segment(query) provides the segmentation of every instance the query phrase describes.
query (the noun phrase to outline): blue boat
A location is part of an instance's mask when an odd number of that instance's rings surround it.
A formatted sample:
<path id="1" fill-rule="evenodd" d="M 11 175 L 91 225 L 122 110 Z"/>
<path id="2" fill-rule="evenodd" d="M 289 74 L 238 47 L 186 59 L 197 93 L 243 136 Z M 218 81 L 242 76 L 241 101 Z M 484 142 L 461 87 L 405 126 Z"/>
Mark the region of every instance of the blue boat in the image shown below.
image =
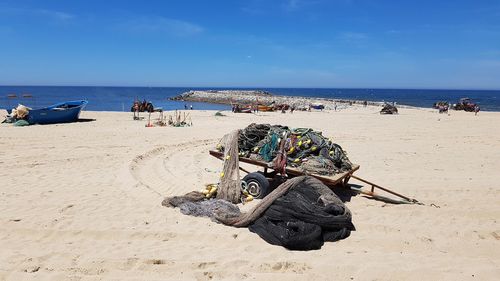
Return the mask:
<path id="1" fill-rule="evenodd" d="M 81 111 L 86 105 L 89 102 L 85 100 L 78 100 L 76 101 L 69 101 L 56 104 L 45 108 L 29 110 L 27 121 L 31 124 L 46 124 L 63 123 L 74 122 L 78 120 Z"/>
<path id="2" fill-rule="evenodd" d="M 325 108 L 323 104 L 312 104 L 309 106 L 313 109 L 317 109 L 322 110 Z"/>

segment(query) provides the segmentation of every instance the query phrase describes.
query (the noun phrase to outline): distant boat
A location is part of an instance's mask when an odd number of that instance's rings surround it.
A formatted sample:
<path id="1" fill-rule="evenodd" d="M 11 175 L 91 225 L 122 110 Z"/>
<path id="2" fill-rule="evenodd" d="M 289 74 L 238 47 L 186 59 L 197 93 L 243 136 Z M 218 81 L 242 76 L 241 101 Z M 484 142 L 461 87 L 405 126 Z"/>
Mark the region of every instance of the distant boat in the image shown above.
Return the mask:
<path id="1" fill-rule="evenodd" d="M 88 101 L 84 100 L 78 100 L 76 101 L 69 101 L 56 104 L 45 108 L 37 109 L 33 109 L 29 110 L 27 121 L 31 124 L 46 124 L 63 123 L 74 122 L 78 120 L 81 110 L 87 105 Z"/>
<path id="2" fill-rule="evenodd" d="M 314 103 L 309 106 L 314 109 L 318 109 L 321 110 L 325 108 L 323 104 L 318 103 Z"/>
<path id="3" fill-rule="evenodd" d="M 258 107 L 258 111 L 267 112 L 274 111 L 274 110 L 273 106 L 270 106 L 259 104 L 256 106 Z"/>
<path id="4" fill-rule="evenodd" d="M 239 112 L 244 113 L 252 113 L 252 108 L 250 107 L 243 107 L 245 108 L 241 108 L 239 111 Z"/>

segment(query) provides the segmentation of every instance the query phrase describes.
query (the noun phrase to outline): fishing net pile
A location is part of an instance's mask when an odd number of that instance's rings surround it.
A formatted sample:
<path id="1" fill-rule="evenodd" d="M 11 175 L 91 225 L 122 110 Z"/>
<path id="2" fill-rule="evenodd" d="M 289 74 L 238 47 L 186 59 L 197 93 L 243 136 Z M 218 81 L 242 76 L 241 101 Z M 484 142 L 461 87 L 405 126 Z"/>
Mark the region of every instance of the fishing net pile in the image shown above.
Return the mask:
<path id="1" fill-rule="evenodd" d="M 305 172 L 314 173 L 322 175 L 331 175 L 347 171 L 352 168 L 352 164 L 349 160 L 346 153 L 340 146 L 329 139 L 324 137 L 322 133 L 309 128 L 303 128 L 291 129 L 285 126 L 253 123 L 241 131 L 238 137 L 238 146 L 239 156 L 246 157 L 271 163 L 272 167 L 278 171 L 284 170 L 285 165 L 302 169 Z M 220 151 L 224 151 L 224 143 L 221 142 L 217 147 Z"/>
<path id="2" fill-rule="evenodd" d="M 395 106 L 388 103 L 385 103 L 385 104 L 382 109 L 381 108 L 380 114 L 398 114 L 398 110 Z"/>
<path id="3" fill-rule="evenodd" d="M 182 196 L 178 196 L 165 199 L 162 204 L 169 207 L 180 207 L 182 214 L 197 216 L 206 216 L 224 224 L 237 227 L 249 227 L 249 230 L 257 234 L 268 243 L 281 246 L 291 250 L 311 250 L 321 248 L 325 242 L 346 239 L 355 228 L 351 221 L 352 217 L 350 211 L 338 197 L 326 186 L 319 180 L 309 176 L 302 176 L 293 178 L 283 183 L 267 196 L 247 213 L 241 213 L 236 205 L 221 199 L 213 199 L 207 200 L 203 194 L 198 192 L 192 192 Z"/>
<path id="4" fill-rule="evenodd" d="M 12 109 L 10 114 L 9 114 L 5 116 L 5 120 L 2 121 L 2 123 L 13 123 L 15 127 L 16 126 L 25 126 L 29 125 L 29 122 L 27 121 L 31 108 L 27 107 L 23 105 L 19 104 L 17 107 Z"/>
<path id="5" fill-rule="evenodd" d="M 276 199 L 268 209 L 255 221 L 249 227 L 250 231 L 257 233 L 260 237 L 269 243 L 275 245 L 279 245 L 292 250 L 311 250 L 321 248 L 326 241 L 332 242 L 347 238 L 355 228 L 351 220 L 351 213 L 339 198 L 327 187 L 318 180 L 311 177 L 305 177 L 299 181 L 284 195 Z"/>
<path id="6" fill-rule="evenodd" d="M 247 227 L 270 244 L 279 245 L 292 250 L 308 250 L 319 249 L 327 241 L 336 241 L 348 237 L 355 228 L 351 221 L 351 213 L 333 191 L 316 178 L 309 176 L 302 176 L 289 179 L 282 183 L 248 212 L 242 214 L 235 203 L 240 202 L 245 191 L 239 173 L 239 156 L 265 161 L 276 171 L 283 173 L 287 165 L 302 169 L 306 173 L 329 175 L 350 170 L 352 165 L 341 147 L 312 129 L 290 129 L 286 126 L 262 124 L 253 124 L 242 130 L 236 130 L 224 136 L 217 147 L 225 153 L 222 157 L 224 164 L 218 184 L 207 185 L 204 190 L 191 192 L 183 196 L 176 196 L 164 199 L 162 205 L 169 207 L 177 207 L 186 215 L 210 217 L 214 221 L 236 227 Z"/>
<path id="7" fill-rule="evenodd" d="M 175 196 L 166 198 L 162 203 L 163 206 L 175 208 L 176 207 L 180 208 L 181 213 L 187 215 L 199 217 L 208 217 L 213 218 L 216 212 L 221 213 L 227 214 L 229 216 L 238 216 L 241 214 L 239 209 L 237 205 L 233 204 L 228 201 L 221 199 L 206 199 L 206 195 L 200 192 L 194 191 L 181 196 Z"/>

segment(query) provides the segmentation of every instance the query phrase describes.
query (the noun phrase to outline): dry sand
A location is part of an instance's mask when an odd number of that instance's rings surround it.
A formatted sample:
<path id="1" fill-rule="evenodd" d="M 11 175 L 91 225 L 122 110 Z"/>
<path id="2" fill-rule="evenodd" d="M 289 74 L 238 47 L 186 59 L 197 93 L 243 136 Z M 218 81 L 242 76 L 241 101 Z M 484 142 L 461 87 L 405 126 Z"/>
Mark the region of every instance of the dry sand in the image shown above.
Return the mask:
<path id="1" fill-rule="evenodd" d="M 381 116 L 375 107 L 354 107 L 340 111 L 282 113 L 240 114 L 226 113 L 227 117 L 215 117 L 213 111 L 192 111 L 194 127 L 182 128 L 145 128 L 145 121 L 133 121 L 130 113 L 82 112 L 82 118 L 96 118 L 95 122 L 23 127 L 0 124 L 0 280 L 273 280 L 496 280 L 500 274 L 500 113 L 480 112 L 478 116 L 462 112 L 440 115 L 430 110 L 401 109 L 398 116 Z M 422 201 L 428 205 L 393 205 L 357 196 L 347 203 L 357 229 L 348 239 L 335 243 L 326 243 L 320 251 L 296 252 L 270 245 L 246 229 L 233 228 L 213 223 L 209 219 L 184 216 L 178 210 L 160 206 L 164 196 L 177 195 L 199 189 L 206 183 L 216 182 L 222 163 L 207 154 L 218 139 L 231 130 L 244 127 L 252 122 L 282 124 L 294 127 L 311 127 L 333 137 L 349 154 L 350 160 L 361 165 L 358 175 Z"/>

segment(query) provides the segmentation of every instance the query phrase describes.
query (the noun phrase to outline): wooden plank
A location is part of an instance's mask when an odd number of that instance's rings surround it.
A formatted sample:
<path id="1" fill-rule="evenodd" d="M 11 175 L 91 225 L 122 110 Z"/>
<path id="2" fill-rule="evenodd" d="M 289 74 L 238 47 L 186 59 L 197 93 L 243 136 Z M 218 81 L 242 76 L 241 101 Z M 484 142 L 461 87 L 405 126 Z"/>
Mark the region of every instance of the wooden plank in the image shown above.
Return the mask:
<path id="1" fill-rule="evenodd" d="M 356 176 L 353 176 L 351 177 L 360 181 L 371 185 L 372 187 L 372 193 L 374 187 L 382 190 L 386 192 L 396 196 L 404 199 L 410 202 L 418 202 L 415 200 L 405 196 L 391 190 L 383 187 Z"/>
<path id="2" fill-rule="evenodd" d="M 328 185 L 335 185 L 340 183 L 344 178 L 349 177 L 357 170 L 361 167 L 360 166 L 355 164 L 353 164 L 353 166 L 351 170 L 330 176 L 324 176 L 316 174 L 313 173 L 308 175 L 316 178 L 320 180 L 324 183 Z M 287 168 L 287 173 L 291 174 L 296 173 L 293 175 L 304 175 L 305 173 L 295 168 Z"/>
<path id="3" fill-rule="evenodd" d="M 210 153 L 211 155 L 221 160 L 223 160 L 223 156 L 221 152 L 220 155 L 215 155 L 211 153 Z M 245 169 L 241 167 L 239 167 L 240 170 L 248 174 L 251 173 Z"/>
<path id="4" fill-rule="evenodd" d="M 360 168 L 361 165 L 353 164 L 352 169 L 348 171 L 331 176 L 325 176 L 314 174 L 308 174 L 311 176 L 316 178 L 329 185 L 335 185 L 341 182 L 345 178 L 351 176 L 354 172 Z M 266 168 L 271 168 L 267 162 L 251 159 L 244 157 L 239 157 L 239 161 L 250 164 Z M 296 168 L 290 167 L 286 167 L 286 173 L 296 176 L 301 176 L 306 174 L 301 170 Z M 209 153 L 211 155 L 222 160 L 223 157 L 223 153 L 216 151 L 210 150 Z"/>
<path id="5" fill-rule="evenodd" d="M 243 157 L 239 157 L 239 161 L 263 167 L 267 167 L 270 168 L 266 162 L 255 160 Z M 223 153 L 216 151 L 211 150 L 209 151 L 210 155 L 214 156 L 217 158 L 222 159 L 223 157 Z"/>

